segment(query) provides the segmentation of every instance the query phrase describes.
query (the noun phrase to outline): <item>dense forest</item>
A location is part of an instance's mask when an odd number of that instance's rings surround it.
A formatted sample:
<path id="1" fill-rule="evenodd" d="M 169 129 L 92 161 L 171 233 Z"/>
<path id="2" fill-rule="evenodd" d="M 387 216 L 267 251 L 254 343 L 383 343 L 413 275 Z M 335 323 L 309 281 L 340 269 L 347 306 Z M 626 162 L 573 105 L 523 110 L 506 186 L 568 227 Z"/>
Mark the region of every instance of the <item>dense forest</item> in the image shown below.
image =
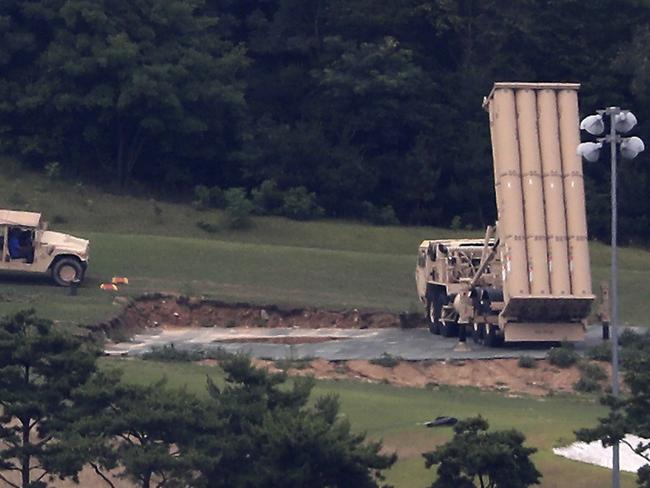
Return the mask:
<path id="1" fill-rule="evenodd" d="M 136 184 L 157 192 L 190 197 L 197 185 L 254 190 L 266 181 L 265 189 L 315 196 L 314 207 L 334 217 L 396 216 L 401 223 L 481 228 L 495 218 L 488 119 L 480 104 L 495 81 L 579 81 L 582 113 L 617 104 L 633 110 L 641 123 L 635 133 L 650 142 L 646 129 L 650 120 L 650 2 L 639 0 L 261 0 L 1 0 L 0 5 L 0 154 L 10 155 L 37 169 L 57 162 L 70 180 L 87 179 L 124 188 Z M 646 241 L 650 238 L 649 155 L 621 164 L 621 235 L 626 241 Z M 609 174 L 606 160 L 586 166 L 591 235 L 605 238 L 609 230 Z"/>

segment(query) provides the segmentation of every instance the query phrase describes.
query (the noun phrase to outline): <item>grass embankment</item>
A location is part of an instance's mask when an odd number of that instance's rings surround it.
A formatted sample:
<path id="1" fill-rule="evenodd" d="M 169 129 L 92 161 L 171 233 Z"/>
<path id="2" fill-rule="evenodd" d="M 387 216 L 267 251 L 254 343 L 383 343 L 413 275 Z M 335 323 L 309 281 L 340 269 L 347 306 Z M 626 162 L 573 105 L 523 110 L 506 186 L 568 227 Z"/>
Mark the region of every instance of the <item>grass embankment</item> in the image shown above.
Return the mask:
<path id="1" fill-rule="evenodd" d="M 388 482 L 399 488 L 421 488 L 430 484 L 435 472 L 425 469 L 421 453 L 450 438 L 450 428 L 428 429 L 419 424 L 440 415 L 451 415 L 462 418 L 482 414 L 489 422 L 493 429 L 515 428 L 525 433 L 527 444 L 539 448 L 533 460 L 544 476 L 542 487 L 556 487 L 589 488 L 597 486 L 607 486 L 611 475 L 609 470 L 564 459 L 553 454 L 551 450 L 557 443 L 565 444 L 573 441 L 573 431 L 582 427 L 594 425 L 598 416 L 604 415 L 604 409 L 593 401 L 578 397 L 552 397 L 541 399 L 525 397 L 508 397 L 502 394 L 462 388 L 418 389 L 345 381 L 318 381 L 314 390 L 315 396 L 334 393 L 340 396 L 341 410 L 357 431 L 366 431 L 371 439 L 383 439 L 387 450 L 397 450 L 400 459 L 388 474 Z M 171 387 L 186 387 L 189 392 L 205 395 L 206 375 L 221 382 L 222 376 L 218 368 L 188 363 L 161 363 L 137 360 L 103 359 L 101 367 L 122 369 L 126 380 L 136 383 L 149 384 L 165 375 Z M 633 474 L 623 473 L 623 487 L 635 487 Z"/>
<path id="2" fill-rule="evenodd" d="M 210 234 L 196 227 L 198 221 L 220 222 L 220 212 L 200 212 L 189 206 L 107 194 L 86 186 L 60 181 L 52 182 L 32 173 L 0 174 L 0 207 L 42 211 L 52 228 L 91 239 L 91 262 L 87 280 L 78 297 L 68 298 L 65 291 L 42 279 L 3 279 L 0 283 L 0 314 L 26 307 L 35 307 L 39 313 L 57 320 L 82 323 L 99 320 L 117 311 L 112 294 L 98 290 L 99 283 L 116 275 L 128 276 L 132 284 L 119 290 L 119 294 L 136 295 L 146 291 L 167 291 L 216 297 L 224 300 L 345 308 L 352 307 L 400 311 L 421 309 L 414 292 L 413 274 L 415 250 L 423 238 L 479 236 L 480 232 L 454 231 L 429 227 L 378 227 L 352 222 L 329 221 L 297 222 L 275 217 L 254 217 L 252 228 L 245 230 L 229 230 L 225 228 Z M 645 286 L 650 280 L 650 252 L 637 249 L 620 249 L 621 305 L 623 321 L 645 325 L 650 314 L 650 302 L 643 298 Z M 608 247 L 593 242 L 591 247 L 594 284 L 607 277 L 609 262 Z"/>

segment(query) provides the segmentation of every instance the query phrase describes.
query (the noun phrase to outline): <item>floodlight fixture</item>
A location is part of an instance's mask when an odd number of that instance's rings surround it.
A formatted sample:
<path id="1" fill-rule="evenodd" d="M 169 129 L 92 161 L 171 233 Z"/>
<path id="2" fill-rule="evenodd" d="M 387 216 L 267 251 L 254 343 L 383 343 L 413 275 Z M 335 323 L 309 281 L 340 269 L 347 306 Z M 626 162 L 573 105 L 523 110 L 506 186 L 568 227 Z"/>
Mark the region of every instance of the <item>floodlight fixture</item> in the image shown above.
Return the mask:
<path id="1" fill-rule="evenodd" d="M 615 130 L 620 133 L 626 133 L 630 131 L 637 123 L 637 119 L 635 115 L 631 112 L 627 111 L 622 111 L 614 116 L 614 120 Z"/>
<path id="2" fill-rule="evenodd" d="M 637 136 L 622 139 L 620 147 L 621 156 L 626 159 L 634 159 L 639 153 L 644 151 L 645 147 L 643 141 Z"/>
<path id="3" fill-rule="evenodd" d="M 593 135 L 599 135 L 603 133 L 605 128 L 602 116 L 600 115 L 590 115 L 583 119 L 580 124 L 580 129 L 584 130 Z"/>
<path id="4" fill-rule="evenodd" d="M 585 159 L 590 162 L 596 162 L 599 158 L 600 154 L 600 150 L 603 145 L 601 142 L 596 143 L 594 142 L 585 142 L 578 145 L 577 150 L 577 154 Z"/>

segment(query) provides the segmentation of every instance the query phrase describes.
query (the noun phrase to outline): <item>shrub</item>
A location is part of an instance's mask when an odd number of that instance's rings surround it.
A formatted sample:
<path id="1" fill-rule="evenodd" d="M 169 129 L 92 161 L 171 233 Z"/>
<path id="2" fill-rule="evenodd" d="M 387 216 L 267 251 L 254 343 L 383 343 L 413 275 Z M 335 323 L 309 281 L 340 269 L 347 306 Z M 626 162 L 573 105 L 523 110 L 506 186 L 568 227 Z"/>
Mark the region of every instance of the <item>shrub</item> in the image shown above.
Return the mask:
<path id="1" fill-rule="evenodd" d="M 53 216 L 52 221 L 53 224 L 64 224 L 68 222 L 68 220 L 65 216 L 58 214 L 57 214 Z"/>
<path id="2" fill-rule="evenodd" d="M 535 359 L 533 357 L 527 356 L 521 356 L 518 361 L 518 366 L 522 368 L 525 368 L 532 369 L 537 367 L 537 363 Z"/>
<path id="3" fill-rule="evenodd" d="M 371 359 L 369 362 L 374 365 L 377 365 L 388 368 L 393 368 L 399 364 L 400 358 L 396 357 L 384 352 L 379 358 Z"/>
<path id="4" fill-rule="evenodd" d="M 204 231 L 208 233 L 216 233 L 220 231 L 220 226 L 217 224 L 212 223 L 201 220 L 196 223 L 197 227 Z"/>
<path id="5" fill-rule="evenodd" d="M 462 219 L 459 215 L 455 215 L 452 219 L 450 226 L 452 230 L 461 230 L 462 228 Z"/>
<path id="6" fill-rule="evenodd" d="M 599 365 L 594 363 L 584 362 L 579 365 L 579 367 L 583 376 L 593 379 L 597 381 L 603 381 L 608 378 L 607 374 L 603 368 Z"/>
<path id="7" fill-rule="evenodd" d="M 376 225 L 395 225 L 399 224 L 399 221 L 392 206 L 388 205 L 382 207 L 378 207 L 367 201 L 362 202 L 362 210 L 363 218 Z"/>
<path id="8" fill-rule="evenodd" d="M 225 208 L 226 204 L 227 204 L 224 190 L 223 190 L 218 186 L 214 185 L 209 190 L 209 205 L 213 208 Z"/>
<path id="9" fill-rule="evenodd" d="M 168 362 L 189 362 L 203 359 L 204 355 L 198 351 L 179 350 L 175 348 L 174 343 L 160 347 L 153 347 L 151 351 L 147 352 L 142 355 L 142 359 L 147 360 L 152 360 Z"/>
<path id="10" fill-rule="evenodd" d="M 282 193 L 278 188 L 274 179 L 267 179 L 261 183 L 258 187 L 254 188 L 251 192 L 252 201 L 255 207 L 255 211 L 260 214 L 274 214 L 278 212 L 283 205 L 284 197 Z"/>
<path id="11" fill-rule="evenodd" d="M 586 352 L 586 356 L 591 359 L 601 361 L 611 361 L 612 354 L 610 342 L 603 342 L 599 344 L 590 348 Z"/>
<path id="12" fill-rule="evenodd" d="M 577 391 L 589 393 L 602 391 L 601 382 L 607 379 L 607 375 L 603 369 L 603 368 L 596 364 L 584 362 L 585 363 L 580 364 L 581 376 L 579 380 L 574 385 L 574 389 Z"/>
<path id="13" fill-rule="evenodd" d="M 625 328 L 619 336 L 619 344 L 624 347 L 633 346 L 638 343 L 642 336 L 642 334 L 640 334 L 634 330 L 629 328 Z"/>
<path id="14" fill-rule="evenodd" d="M 561 368 L 567 368 L 577 363 L 579 356 L 574 350 L 564 344 L 562 347 L 554 348 L 550 350 L 547 357 L 550 363 Z"/>
<path id="15" fill-rule="evenodd" d="M 311 218 L 315 218 L 323 215 L 323 210 L 316 202 L 316 195 L 310 192 L 302 186 L 289 189 L 285 194 L 283 205 L 281 209 L 281 214 L 289 218 L 297 220 L 307 220 Z"/>
<path id="16" fill-rule="evenodd" d="M 194 207 L 200 210 L 204 210 L 209 208 L 210 202 L 210 191 L 208 187 L 204 185 L 197 185 L 194 189 L 194 199 L 192 203 Z"/>
<path id="17" fill-rule="evenodd" d="M 52 161 L 45 164 L 44 170 L 46 177 L 51 180 L 55 180 L 61 178 L 61 164 L 57 161 Z"/>
<path id="18" fill-rule="evenodd" d="M 247 197 L 245 190 L 242 188 L 230 188 L 225 193 L 226 206 L 225 210 L 226 214 L 226 222 L 228 227 L 232 229 L 242 229 L 250 226 L 251 222 L 250 217 L 253 210 L 253 204 Z"/>

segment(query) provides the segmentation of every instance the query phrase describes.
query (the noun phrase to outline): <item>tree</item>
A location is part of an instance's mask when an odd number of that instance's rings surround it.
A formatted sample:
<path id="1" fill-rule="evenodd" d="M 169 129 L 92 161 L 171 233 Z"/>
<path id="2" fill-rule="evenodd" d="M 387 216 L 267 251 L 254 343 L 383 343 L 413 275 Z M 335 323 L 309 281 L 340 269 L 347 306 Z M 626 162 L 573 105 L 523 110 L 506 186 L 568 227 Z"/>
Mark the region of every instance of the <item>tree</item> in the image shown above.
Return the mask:
<path id="1" fill-rule="evenodd" d="M 650 336 L 645 334 L 625 344 L 622 355 L 623 376 L 625 383 L 629 388 L 629 394 L 617 398 L 609 394 L 601 399 L 602 403 L 611 409 L 606 417 L 599 419 L 599 423 L 596 427 L 581 429 L 575 432 L 578 440 L 589 442 L 600 440 L 603 446 L 611 446 L 616 443 L 624 443 L 650 463 L 650 442 L 642 442 L 636 445 L 632 444 L 625 438 L 626 434 L 634 434 L 646 439 L 650 438 L 650 363 Z M 650 466 L 644 465 L 637 473 L 637 485 L 644 488 L 650 488 Z"/>
<path id="2" fill-rule="evenodd" d="M 108 486 L 114 488 L 112 475 L 127 479 L 141 488 L 180 486 L 191 486 L 193 461 L 191 446 L 196 435 L 201 432 L 214 431 L 205 415 L 204 405 L 194 396 L 183 390 L 174 391 L 168 388 L 164 379 L 154 384 L 143 386 L 122 383 L 118 371 L 97 374 L 75 394 L 75 400 L 82 414 L 63 435 L 76 448 L 72 456 L 83 463 L 88 463 Z"/>
<path id="3" fill-rule="evenodd" d="M 202 0 L 170 0 L 163 2 L 147 0 L 96 1 L 74 0 L 48 2 L 22 2 L 10 10 L 9 20 L 28 18 L 29 35 L 41 41 L 40 51 L 32 54 L 33 64 L 17 72 L 10 80 L 26 78 L 24 85 L 13 84 L 12 99 L 17 100 L 6 116 L 17 116 L 12 125 L 14 133 L 23 135 L 24 144 L 17 138 L 18 149 L 45 157 L 58 155 L 65 162 L 74 161 L 84 169 L 96 170 L 98 165 L 116 176 L 122 185 L 128 182 L 143 154 L 157 157 L 141 173 L 151 177 L 164 173 L 166 158 L 182 157 L 187 161 L 199 157 L 219 157 L 219 145 L 227 141 L 244 103 L 241 74 L 246 62 L 243 50 L 222 39 L 217 29 L 217 19 L 202 12 Z M 19 45 L 11 58 L 16 65 Z M 46 26 L 45 30 L 36 31 L 42 24 Z"/>
<path id="4" fill-rule="evenodd" d="M 55 330 L 50 322 L 36 317 L 32 311 L 23 311 L 0 320 L 0 405 L 2 409 L 0 417 L 0 470 L 17 473 L 20 481 L 15 483 L 0 473 L 0 479 L 9 486 L 16 488 L 39 488 L 47 486 L 44 480 L 54 475 L 74 477 L 81 467 L 77 464 L 56 462 L 62 453 L 72 447 L 56 436 L 75 414 L 75 406 L 72 402 L 73 392 L 88 379 L 95 369 L 96 354 L 82 345 L 79 339 Z"/>
<path id="5" fill-rule="evenodd" d="M 454 438 L 433 451 L 423 454 L 427 468 L 438 464 L 438 478 L 430 487 L 435 488 L 473 488 L 477 486 L 484 488 L 523 488 L 539 483 L 541 476 L 529 458 L 537 449 L 523 446 L 525 438 L 523 434 L 515 430 L 488 432 L 488 422 L 480 416 L 459 421 L 454 427 Z"/>
<path id="6" fill-rule="evenodd" d="M 259 486 L 296 488 L 305 486 L 320 487 L 377 487 L 382 478 L 380 471 L 391 466 L 396 459 L 395 455 L 381 454 L 381 442 L 366 443 L 364 435 L 351 433 L 349 424 L 338 417 L 338 402 L 332 397 L 320 398 L 311 408 L 307 404 L 313 384 L 312 379 L 296 378 L 290 387 L 285 386 L 286 376 L 282 374 L 269 374 L 253 367 L 249 359 L 237 356 L 228 360 L 222 365 L 226 374 L 226 385 L 222 390 L 209 381 L 209 392 L 214 401 L 209 414 L 220 420 L 218 429 L 198 438 L 195 447 L 198 453 L 195 468 L 200 474 L 193 487 L 232 487 Z"/>

